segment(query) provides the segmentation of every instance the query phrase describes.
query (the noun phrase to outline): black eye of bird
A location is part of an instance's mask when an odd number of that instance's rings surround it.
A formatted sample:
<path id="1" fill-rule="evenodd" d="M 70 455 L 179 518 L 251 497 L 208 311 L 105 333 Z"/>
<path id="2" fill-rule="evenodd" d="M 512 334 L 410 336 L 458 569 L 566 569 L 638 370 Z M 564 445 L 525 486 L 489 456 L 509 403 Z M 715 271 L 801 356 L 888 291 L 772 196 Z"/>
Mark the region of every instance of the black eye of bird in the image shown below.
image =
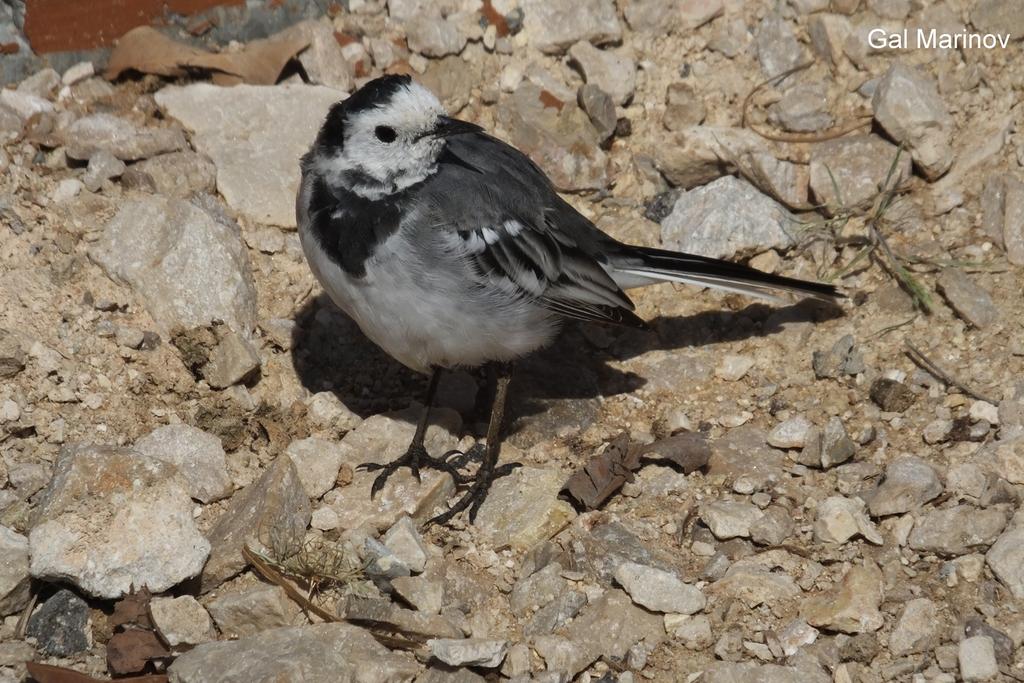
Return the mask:
<path id="1" fill-rule="evenodd" d="M 395 130 L 388 126 L 377 126 L 375 129 L 375 135 L 380 142 L 391 143 L 396 139 L 397 135 Z"/>

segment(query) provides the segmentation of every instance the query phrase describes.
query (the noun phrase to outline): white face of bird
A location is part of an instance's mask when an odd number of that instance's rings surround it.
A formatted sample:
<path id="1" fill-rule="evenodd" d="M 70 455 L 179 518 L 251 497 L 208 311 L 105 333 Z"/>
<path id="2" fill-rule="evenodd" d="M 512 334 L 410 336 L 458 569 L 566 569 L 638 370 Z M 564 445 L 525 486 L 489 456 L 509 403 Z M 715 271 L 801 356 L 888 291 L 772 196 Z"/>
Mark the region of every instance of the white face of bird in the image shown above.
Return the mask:
<path id="1" fill-rule="evenodd" d="M 464 132 L 477 127 L 448 118 L 440 102 L 430 90 L 406 77 L 389 76 L 372 81 L 333 109 L 325 122 L 312 154 L 313 169 L 324 175 L 330 184 L 342 186 L 370 199 L 378 198 L 403 189 L 423 180 L 436 170 L 437 159 L 443 148 L 445 136 L 456 130 Z"/>

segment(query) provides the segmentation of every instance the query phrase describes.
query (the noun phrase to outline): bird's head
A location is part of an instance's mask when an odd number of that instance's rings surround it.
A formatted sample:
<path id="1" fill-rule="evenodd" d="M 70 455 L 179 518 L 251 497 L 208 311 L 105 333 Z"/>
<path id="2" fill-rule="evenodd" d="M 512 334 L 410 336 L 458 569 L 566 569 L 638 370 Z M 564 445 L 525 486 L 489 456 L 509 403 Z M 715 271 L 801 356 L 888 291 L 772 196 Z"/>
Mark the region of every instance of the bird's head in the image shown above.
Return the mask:
<path id="1" fill-rule="evenodd" d="M 433 173 L 447 136 L 480 131 L 479 126 L 448 117 L 437 97 L 428 89 L 407 76 L 388 75 L 370 81 L 350 96 L 332 107 L 305 162 L 306 167 L 322 174 L 331 185 L 339 185 L 369 198 L 387 195 L 419 182 Z"/>

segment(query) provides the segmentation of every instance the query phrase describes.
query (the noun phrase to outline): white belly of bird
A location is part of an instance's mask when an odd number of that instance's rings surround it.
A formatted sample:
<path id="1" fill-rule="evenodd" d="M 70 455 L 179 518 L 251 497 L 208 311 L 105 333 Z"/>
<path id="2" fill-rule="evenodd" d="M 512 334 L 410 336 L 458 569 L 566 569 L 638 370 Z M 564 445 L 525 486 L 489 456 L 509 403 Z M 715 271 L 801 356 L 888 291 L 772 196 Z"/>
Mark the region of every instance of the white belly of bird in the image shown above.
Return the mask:
<path id="1" fill-rule="evenodd" d="M 368 338 L 401 363 L 416 371 L 427 372 L 433 367 L 474 367 L 490 361 L 510 361 L 546 345 L 559 330 L 554 317 L 540 306 L 498 299 L 492 291 L 467 289 L 464 275 L 437 270 L 416 272 L 418 264 L 405 248 L 402 234 L 396 233 L 378 248 L 377 253 L 366 264 L 366 275 L 362 278 L 352 277 L 326 256 L 315 240 L 303 235 L 302 244 L 311 269 L 331 299 L 353 319 Z"/>

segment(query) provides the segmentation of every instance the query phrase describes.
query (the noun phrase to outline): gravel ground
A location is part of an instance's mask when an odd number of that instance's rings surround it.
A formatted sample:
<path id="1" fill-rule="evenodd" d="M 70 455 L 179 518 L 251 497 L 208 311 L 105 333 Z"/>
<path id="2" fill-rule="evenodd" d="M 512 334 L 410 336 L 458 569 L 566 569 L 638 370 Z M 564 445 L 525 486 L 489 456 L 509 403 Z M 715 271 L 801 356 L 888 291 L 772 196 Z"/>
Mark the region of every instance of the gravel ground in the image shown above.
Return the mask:
<path id="1" fill-rule="evenodd" d="M 1024 522 L 1018 512 L 1024 479 L 1024 140 L 1020 135 L 1024 14 L 1015 0 L 743 3 L 652 0 L 391 0 L 350 0 L 343 9 L 280 36 L 308 45 L 277 85 L 214 86 L 198 79 L 138 75 L 107 82 L 98 64 L 40 71 L 0 97 L 0 682 L 27 680 L 26 661 L 71 668 L 94 677 L 167 671 L 170 681 L 498 680 L 816 682 L 1024 680 Z M 533 156 L 577 208 L 618 239 L 740 260 L 783 275 L 833 280 L 849 296 L 838 305 L 773 305 L 667 284 L 630 293 L 651 332 L 570 325 L 554 346 L 519 363 L 504 459 L 525 465 L 497 482 L 474 525 L 421 528 L 457 494 L 448 475 L 398 473 L 374 501 L 361 462 L 386 462 L 406 449 L 426 381 L 380 353 L 322 294 L 301 255 L 292 214 L 298 162 L 331 102 L 383 72 L 410 72 L 436 90 L 454 115 L 480 123 Z M 472 449 L 484 434 L 490 394 L 484 372 L 447 373 L 426 443 L 432 453 Z M 1009 36 L 1007 47 L 917 47 L 917 29 Z M 610 487 L 600 499 L 561 492 L 588 462 L 592 485 Z M 909 48 L 871 46 L 875 28 L 912 40 Z"/>

